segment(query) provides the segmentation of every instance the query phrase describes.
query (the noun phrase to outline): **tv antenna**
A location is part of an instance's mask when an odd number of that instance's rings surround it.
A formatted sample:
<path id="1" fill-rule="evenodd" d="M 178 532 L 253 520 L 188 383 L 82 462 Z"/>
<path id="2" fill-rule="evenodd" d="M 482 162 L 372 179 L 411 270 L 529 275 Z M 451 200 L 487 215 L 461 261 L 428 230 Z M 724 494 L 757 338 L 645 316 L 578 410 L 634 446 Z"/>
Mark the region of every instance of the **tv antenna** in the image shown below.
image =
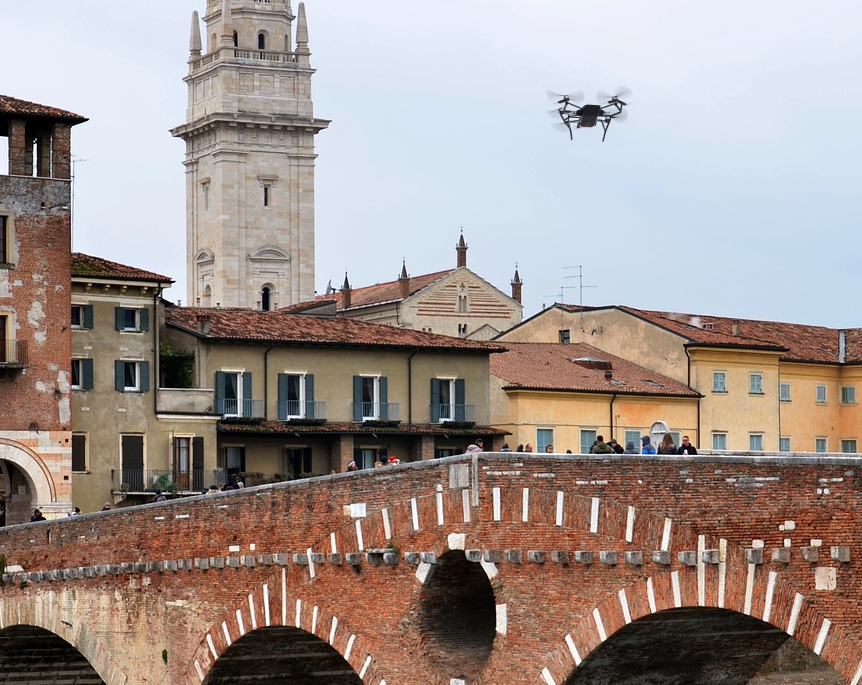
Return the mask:
<path id="1" fill-rule="evenodd" d="M 599 286 L 591 285 L 584 285 L 583 270 L 583 265 L 578 265 L 576 266 L 567 266 L 563 269 L 578 269 L 578 274 L 574 275 L 566 276 L 566 278 L 573 278 L 578 279 L 578 286 L 569 286 L 571 289 L 577 288 L 579 292 L 579 307 L 582 316 L 583 314 L 583 292 L 585 288 L 596 288 Z"/>

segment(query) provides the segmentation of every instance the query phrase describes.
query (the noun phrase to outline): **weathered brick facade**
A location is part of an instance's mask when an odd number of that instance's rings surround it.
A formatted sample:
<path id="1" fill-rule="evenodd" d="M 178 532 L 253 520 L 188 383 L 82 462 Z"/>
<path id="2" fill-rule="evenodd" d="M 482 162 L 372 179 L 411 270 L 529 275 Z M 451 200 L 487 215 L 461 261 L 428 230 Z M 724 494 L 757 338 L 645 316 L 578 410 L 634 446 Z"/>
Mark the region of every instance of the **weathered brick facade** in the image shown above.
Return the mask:
<path id="1" fill-rule="evenodd" d="M 862 671 L 860 608 L 859 461 L 769 457 L 614 458 L 481 454 L 277 485 L 0 531 L 0 553 L 24 570 L 8 570 L 2 590 L 2 626 L 34 625 L 56 633 L 80 651 L 107 683 L 227 683 L 225 668 L 240 649 L 246 674 L 263 675 L 275 662 L 278 636 L 305 635 L 305 642 L 332 646 L 346 661 L 337 683 L 536 683 L 543 685 L 574 683 L 593 657 L 623 638 L 638 643 L 631 630 L 671 618 L 659 632 L 675 649 L 657 666 L 676 676 L 701 627 L 734 626 L 709 656 L 736 677 L 759 664 L 785 633 L 792 635 L 857 685 Z M 474 638 L 462 644 L 447 637 L 455 631 Z"/>

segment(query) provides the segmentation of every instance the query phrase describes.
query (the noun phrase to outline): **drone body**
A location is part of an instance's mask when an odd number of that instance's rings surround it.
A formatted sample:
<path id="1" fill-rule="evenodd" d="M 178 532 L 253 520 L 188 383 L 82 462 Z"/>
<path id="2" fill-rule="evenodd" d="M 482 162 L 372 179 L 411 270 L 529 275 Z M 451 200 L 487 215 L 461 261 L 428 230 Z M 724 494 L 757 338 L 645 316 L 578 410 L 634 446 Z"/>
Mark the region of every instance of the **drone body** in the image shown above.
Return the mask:
<path id="1" fill-rule="evenodd" d="M 604 132 L 602 141 L 604 141 L 611 121 L 624 122 L 627 118 L 628 112 L 622 108 L 629 105 L 623 98 L 630 101 L 632 95 L 631 90 L 625 87 L 619 87 L 612 95 L 601 90 L 597 95 L 600 104 L 591 104 L 579 106 L 584 98 L 583 92 L 577 92 L 566 95 L 561 95 L 548 91 L 547 95 L 552 101 L 556 101 L 561 107 L 549 111 L 550 117 L 561 120 L 553 127 L 560 131 L 568 130 L 573 140 L 572 128 L 592 128 L 599 124 L 603 127 Z"/>

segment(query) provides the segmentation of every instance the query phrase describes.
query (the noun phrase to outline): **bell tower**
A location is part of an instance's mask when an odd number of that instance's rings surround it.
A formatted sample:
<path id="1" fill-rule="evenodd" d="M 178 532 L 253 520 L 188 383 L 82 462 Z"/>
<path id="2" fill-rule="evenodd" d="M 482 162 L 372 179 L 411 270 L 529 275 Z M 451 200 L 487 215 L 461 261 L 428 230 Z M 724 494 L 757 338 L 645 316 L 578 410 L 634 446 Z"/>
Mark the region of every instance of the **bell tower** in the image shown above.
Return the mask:
<path id="1" fill-rule="evenodd" d="M 314 117 L 311 95 L 311 65 L 305 5 L 301 1 L 295 16 L 289 0 L 208 0 L 204 19 L 205 52 L 198 13 L 193 12 L 190 45 L 186 123 L 170 132 L 186 142 L 188 305 L 198 306 L 223 306 L 271 309 L 314 298 L 314 137 L 330 123 Z"/>

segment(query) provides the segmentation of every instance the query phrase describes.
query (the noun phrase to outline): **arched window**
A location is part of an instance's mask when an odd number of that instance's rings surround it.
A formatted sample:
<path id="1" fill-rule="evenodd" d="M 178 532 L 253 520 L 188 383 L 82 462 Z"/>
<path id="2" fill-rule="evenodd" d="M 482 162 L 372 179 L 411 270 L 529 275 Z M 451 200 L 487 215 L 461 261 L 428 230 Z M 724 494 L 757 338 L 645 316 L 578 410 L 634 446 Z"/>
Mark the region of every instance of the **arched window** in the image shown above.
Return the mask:
<path id="1" fill-rule="evenodd" d="M 238 36 L 237 31 L 233 31 L 233 43 L 234 47 L 238 47 Z"/>
<path id="2" fill-rule="evenodd" d="M 203 307 L 211 307 L 211 303 L 212 297 L 211 292 L 211 288 L 208 284 L 204 290 L 203 299 L 201 303 Z"/>
<path id="3" fill-rule="evenodd" d="M 264 34 L 260 33 L 258 36 L 258 49 L 261 50 L 265 50 L 266 48 L 266 38 Z"/>
<path id="4" fill-rule="evenodd" d="M 261 311 L 271 311 L 271 290 L 269 286 L 264 286 L 261 291 Z"/>

